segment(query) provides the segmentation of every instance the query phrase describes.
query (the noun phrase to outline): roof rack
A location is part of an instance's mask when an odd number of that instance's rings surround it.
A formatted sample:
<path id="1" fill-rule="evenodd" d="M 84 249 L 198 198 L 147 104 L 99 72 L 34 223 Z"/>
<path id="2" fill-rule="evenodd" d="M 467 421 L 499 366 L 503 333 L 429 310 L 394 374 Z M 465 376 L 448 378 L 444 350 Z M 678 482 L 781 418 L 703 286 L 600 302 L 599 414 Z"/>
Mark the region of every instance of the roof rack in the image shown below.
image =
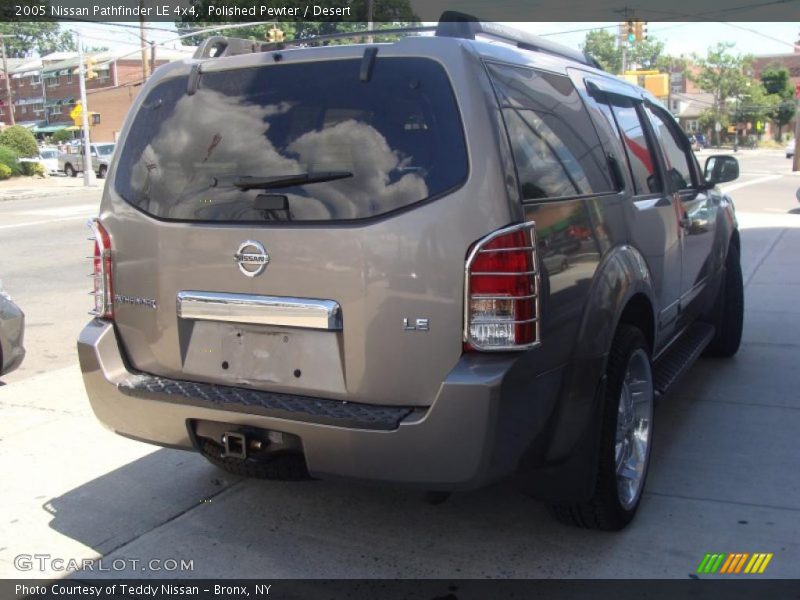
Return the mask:
<path id="1" fill-rule="evenodd" d="M 373 35 L 390 35 L 435 32 L 436 37 L 448 37 L 474 40 L 478 36 L 484 36 L 511 44 L 523 50 L 539 51 L 569 59 L 579 63 L 602 69 L 598 62 L 589 55 L 535 35 L 492 22 L 484 22 L 471 15 L 454 11 L 444 11 L 441 16 L 437 26 L 428 26 L 371 30 L 326 34 L 278 42 L 263 42 L 223 36 L 213 36 L 203 41 L 194 54 L 195 59 L 211 58 L 280 50 L 295 47 L 313 45 L 333 40 L 361 38 Z"/>
<path id="2" fill-rule="evenodd" d="M 195 52 L 193 58 L 219 58 L 225 56 L 272 51 L 317 44 L 338 39 L 347 39 L 360 38 L 372 35 L 388 35 L 431 32 L 436 32 L 436 26 L 413 27 L 355 31 L 320 35 L 277 42 L 265 42 L 222 36 L 213 36 L 202 41 L 198 48 Z"/>

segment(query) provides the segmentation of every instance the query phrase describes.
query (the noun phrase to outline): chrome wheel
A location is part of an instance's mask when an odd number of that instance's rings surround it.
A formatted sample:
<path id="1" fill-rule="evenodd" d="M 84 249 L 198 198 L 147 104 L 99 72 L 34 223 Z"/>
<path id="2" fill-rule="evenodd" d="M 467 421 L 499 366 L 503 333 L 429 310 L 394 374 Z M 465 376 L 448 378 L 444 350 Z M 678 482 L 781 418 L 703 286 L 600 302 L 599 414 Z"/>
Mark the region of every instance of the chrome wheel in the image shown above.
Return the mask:
<path id="1" fill-rule="evenodd" d="M 621 389 L 618 407 L 615 448 L 615 461 L 618 496 L 621 504 L 626 510 L 630 510 L 636 503 L 641 493 L 650 450 L 654 394 L 652 372 L 649 358 L 644 349 L 638 348 L 630 356 Z"/>

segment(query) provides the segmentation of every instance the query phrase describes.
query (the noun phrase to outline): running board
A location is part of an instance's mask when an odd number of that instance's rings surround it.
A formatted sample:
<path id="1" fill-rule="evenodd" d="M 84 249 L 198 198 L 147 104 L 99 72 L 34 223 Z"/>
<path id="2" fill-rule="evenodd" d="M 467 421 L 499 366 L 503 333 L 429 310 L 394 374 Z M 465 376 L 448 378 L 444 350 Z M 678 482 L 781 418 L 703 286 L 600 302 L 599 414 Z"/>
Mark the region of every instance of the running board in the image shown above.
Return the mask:
<path id="1" fill-rule="evenodd" d="M 664 396 L 687 372 L 713 338 L 715 333 L 714 327 L 708 324 L 696 322 L 680 335 L 654 363 L 654 384 L 656 399 Z"/>

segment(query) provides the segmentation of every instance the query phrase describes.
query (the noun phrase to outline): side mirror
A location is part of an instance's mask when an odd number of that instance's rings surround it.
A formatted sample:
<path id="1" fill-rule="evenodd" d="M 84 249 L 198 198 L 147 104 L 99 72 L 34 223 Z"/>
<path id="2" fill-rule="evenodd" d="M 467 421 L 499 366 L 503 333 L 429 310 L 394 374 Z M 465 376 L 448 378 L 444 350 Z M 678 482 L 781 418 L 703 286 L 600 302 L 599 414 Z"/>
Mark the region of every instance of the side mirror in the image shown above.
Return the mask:
<path id="1" fill-rule="evenodd" d="M 718 184 L 736 180 L 739 176 L 739 165 L 737 159 L 731 156 L 725 155 L 713 155 L 708 157 L 705 164 L 704 175 L 706 185 L 710 188 Z"/>

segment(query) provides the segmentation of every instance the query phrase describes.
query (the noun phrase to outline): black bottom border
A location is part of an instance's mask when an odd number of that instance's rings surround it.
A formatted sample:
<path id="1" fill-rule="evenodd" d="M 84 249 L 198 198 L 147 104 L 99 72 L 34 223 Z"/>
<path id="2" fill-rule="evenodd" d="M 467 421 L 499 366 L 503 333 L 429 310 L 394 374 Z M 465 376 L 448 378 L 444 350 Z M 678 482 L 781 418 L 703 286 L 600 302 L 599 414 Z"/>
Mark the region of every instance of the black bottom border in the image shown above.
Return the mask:
<path id="1" fill-rule="evenodd" d="M 380 599 L 385 600 L 474 600 L 546 598 L 595 600 L 600 598 L 661 600 L 683 598 L 702 599 L 706 598 L 742 600 L 800 598 L 800 580 L 755 578 L 748 579 L 738 578 L 647 580 L 484 580 L 430 579 L 365 580 L 215 579 L 93 579 L 73 578 L 54 581 L 13 579 L 0 580 L 0 596 L 3 600 L 87 598 L 112 599 L 223 600 L 243 598 L 294 600 Z"/>

